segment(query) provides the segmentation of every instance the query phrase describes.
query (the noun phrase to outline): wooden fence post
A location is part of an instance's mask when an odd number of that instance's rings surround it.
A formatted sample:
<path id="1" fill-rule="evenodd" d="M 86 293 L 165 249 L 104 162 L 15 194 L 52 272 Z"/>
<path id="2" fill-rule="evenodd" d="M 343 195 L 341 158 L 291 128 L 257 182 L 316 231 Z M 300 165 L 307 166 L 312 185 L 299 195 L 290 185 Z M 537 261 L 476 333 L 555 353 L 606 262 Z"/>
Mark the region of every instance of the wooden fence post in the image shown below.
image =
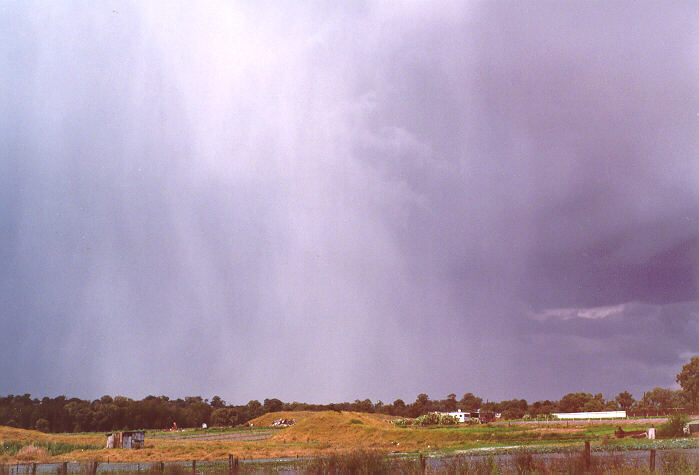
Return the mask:
<path id="1" fill-rule="evenodd" d="M 585 441 L 584 458 L 584 465 L 587 471 L 590 467 L 591 462 L 590 445 L 590 441 Z"/>
<path id="2" fill-rule="evenodd" d="M 94 475 L 96 474 L 99 463 L 100 462 L 95 461 L 92 463 L 91 470 L 91 474 Z"/>
<path id="3" fill-rule="evenodd" d="M 196 474 L 196 460 L 193 460 L 192 463 L 192 473 L 193 475 Z"/>
<path id="4" fill-rule="evenodd" d="M 68 470 L 67 466 L 68 464 L 67 462 L 63 462 L 61 469 L 62 469 L 62 475 L 66 475 L 68 474 Z"/>
<path id="5" fill-rule="evenodd" d="M 655 471 L 656 459 L 656 451 L 655 449 L 651 449 L 650 452 L 650 470 L 651 472 Z"/>
<path id="6" fill-rule="evenodd" d="M 231 454 L 229 454 L 228 459 L 228 471 L 229 475 L 232 475 L 233 471 L 233 455 Z"/>
<path id="7" fill-rule="evenodd" d="M 162 473 L 164 473 L 164 462 L 160 461 L 162 462 L 159 462 L 159 466 L 161 474 Z"/>
<path id="8" fill-rule="evenodd" d="M 422 454 L 420 454 L 419 457 L 420 466 L 420 470 L 422 474 L 425 474 L 426 470 L 426 461 Z"/>

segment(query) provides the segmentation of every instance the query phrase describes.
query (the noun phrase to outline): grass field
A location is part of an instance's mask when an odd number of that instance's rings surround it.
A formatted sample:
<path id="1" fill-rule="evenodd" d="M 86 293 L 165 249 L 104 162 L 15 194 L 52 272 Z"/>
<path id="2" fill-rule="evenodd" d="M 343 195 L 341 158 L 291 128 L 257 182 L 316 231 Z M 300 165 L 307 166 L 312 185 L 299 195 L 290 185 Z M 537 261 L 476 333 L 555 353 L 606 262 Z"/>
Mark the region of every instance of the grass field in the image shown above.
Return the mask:
<path id="1" fill-rule="evenodd" d="M 19 461 L 53 462 L 66 461 L 133 462 L 225 460 L 230 454 L 241 459 L 260 459 L 348 454 L 359 451 L 384 454 L 395 453 L 478 453 L 478 450 L 489 449 L 494 453 L 525 449 L 536 452 L 561 451 L 574 447 L 578 448 L 586 441 L 591 441 L 593 450 L 612 451 L 630 449 L 699 447 L 699 439 L 670 439 L 653 441 L 642 439 L 615 439 L 613 432 L 620 425 L 627 430 L 642 430 L 652 425 L 648 421 L 638 422 L 629 420 L 590 424 L 570 422 L 566 427 L 559 424 L 505 424 L 465 425 L 438 427 L 397 427 L 390 423 L 391 416 L 364 413 L 327 411 L 323 412 L 286 412 L 270 413 L 252 421 L 253 428 L 217 428 L 176 432 L 147 431 L 145 447 L 139 450 L 105 449 L 105 434 L 48 434 L 0 426 L 0 463 Z M 273 421 L 280 418 L 293 419 L 297 422 L 289 428 L 277 429 L 268 427 Z M 264 440 L 243 440 L 248 436 L 264 435 Z"/>

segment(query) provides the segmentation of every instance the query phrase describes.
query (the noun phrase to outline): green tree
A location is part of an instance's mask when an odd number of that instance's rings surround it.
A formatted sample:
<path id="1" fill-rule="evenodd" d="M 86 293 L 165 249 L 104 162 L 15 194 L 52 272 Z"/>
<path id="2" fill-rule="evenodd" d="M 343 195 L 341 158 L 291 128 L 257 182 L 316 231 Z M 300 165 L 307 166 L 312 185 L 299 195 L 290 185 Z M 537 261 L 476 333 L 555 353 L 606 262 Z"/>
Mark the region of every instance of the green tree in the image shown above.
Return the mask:
<path id="1" fill-rule="evenodd" d="M 238 414 L 234 409 L 225 407 L 216 409 L 212 412 L 210 420 L 212 425 L 219 426 L 233 426 L 237 424 L 239 419 Z"/>
<path id="2" fill-rule="evenodd" d="M 586 402 L 583 406 L 583 411 L 588 412 L 592 412 L 603 411 L 605 403 L 602 393 L 596 393 L 592 399 Z"/>
<path id="3" fill-rule="evenodd" d="M 264 409 L 261 403 L 257 400 L 250 400 L 245 407 L 247 414 L 247 420 L 254 419 L 260 416 L 264 413 Z"/>
<path id="4" fill-rule="evenodd" d="M 615 399 L 617 403 L 618 403 L 622 410 L 626 410 L 630 409 L 633 404 L 634 404 L 635 400 L 632 395 L 627 391 L 618 394 Z"/>
<path id="5" fill-rule="evenodd" d="M 699 356 L 694 356 L 688 363 L 684 365 L 680 373 L 676 377 L 676 381 L 679 383 L 686 398 L 689 402 L 692 408 L 696 410 L 699 397 Z"/>
<path id="6" fill-rule="evenodd" d="M 462 410 L 467 411 L 474 411 L 480 408 L 482 403 L 482 398 L 478 397 L 473 394 L 469 392 L 465 394 L 460 401 L 461 407 L 462 405 Z"/>
<path id="7" fill-rule="evenodd" d="M 264 411 L 267 412 L 277 412 L 282 410 L 283 406 L 283 402 L 275 397 L 270 399 L 264 399 L 263 403 Z"/>
<path id="8" fill-rule="evenodd" d="M 452 393 L 448 395 L 444 405 L 446 411 L 451 412 L 456 411 L 457 407 L 456 394 Z"/>
<path id="9" fill-rule="evenodd" d="M 559 405 L 561 412 L 582 412 L 585 405 L 595 399 L 592 394 L 583 392 L 579 392 L 575 393 L 571 393 L 564 395 L 562 399 L 560 400 Z"/>
<path id="10" fill-rule="evenodd" d="M 35 425 L 35 429 L 42 432 L 49 432 L 50 426 L 49 421 L 43 418 L 41 418 L 36 421 Z"/>
<path id="11" fill-rule="evenodd" d="M 416 397 L 416 401 L 410 405 L 410 409 L 409 414 L 412 417 L 417 417 L 421 415 L 425 414 L 430 411 L 430 400 L 428 394 L 422 393 Z"/>
<path id="12" fill-rule="evenodd" d="M 679 404 L 678 397 L 680 392 L 665 388 L 656 387 L 652 390 L 644 393 L 642 401 L 651 407 L 661 411 L 667 411 L 675 407 Z"/>
<path id="13" fill-rule="evenodd" d="M 405 402 L 401 399 L 396 399 L 391 406 L 393 415 L 404 416 L 406 412 L 406 406 Z"/>
<path id="14" fill-rule="evenodd" d="M 211 406 L 216 409 L 224 408 L 226 405 L 226 401 L 221 398 L 217 395 L 214 395 L 211 400 L 210 403 Z"/>

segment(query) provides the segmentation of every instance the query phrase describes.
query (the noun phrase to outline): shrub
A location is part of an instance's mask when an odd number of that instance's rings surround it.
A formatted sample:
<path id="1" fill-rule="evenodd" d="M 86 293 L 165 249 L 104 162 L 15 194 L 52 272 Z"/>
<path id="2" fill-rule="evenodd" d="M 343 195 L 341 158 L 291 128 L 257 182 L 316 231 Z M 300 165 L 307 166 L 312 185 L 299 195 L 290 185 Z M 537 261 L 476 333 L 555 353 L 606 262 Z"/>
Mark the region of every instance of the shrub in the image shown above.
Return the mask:
<path id="1" fill-rule="evenodd" d="M 660 437 L 677 437 L 683 435 L 683 429 L 685 425 L 689 422 L 689 416 L 682 414 L 674 414 L 669 418 L 668 422 L 665 423 L 658 428 L 657 435 Z"/>
<path id="2" fill-rule="evenodd" d="M 446 414 L 440 416 L 439 424 L 444 425 L 454 425 L 458 423 L 458 419 L 456 417 Z"/>
<path id="3" fill-rule="evenodd" d="M 413 425 L 415 421 L 414 419 L 404 418 L 400 418 L 402 419 L 395 419 L 391 421 L 391 423 L 397 426 L 401 427 L 405 427 Z"/>
<path id="4" fill-rule="evenodd" d="M 440 422 L 440 414 L 436 413 L 430 413 L 422 415 L 416 418 L 416 424 L 421 426 L 438 425 Z"/>

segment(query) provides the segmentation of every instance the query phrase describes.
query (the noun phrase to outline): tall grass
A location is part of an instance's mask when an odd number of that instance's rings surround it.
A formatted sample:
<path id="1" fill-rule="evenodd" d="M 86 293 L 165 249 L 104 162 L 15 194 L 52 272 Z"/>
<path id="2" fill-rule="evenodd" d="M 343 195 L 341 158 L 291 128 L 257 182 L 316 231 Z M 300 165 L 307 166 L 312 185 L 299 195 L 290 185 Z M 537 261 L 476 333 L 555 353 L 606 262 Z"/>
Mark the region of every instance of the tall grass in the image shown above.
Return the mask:
<path id="1" fill-rule="evenodd" d="M 41 448 L 43 448 L 49 455 L 54 456 L 71 452 L 75 450 L 89 450 L 100 449 L 103 447 L 92 444 L 72 444 L 64 442 L 36 441 L 30 442 L 9 440 L 0 443 L 0 455 L 16 456 L 24 447 L 31 446 Z"/>
<path id="2" fill-rule="evenodd" d="M 344 454 L 336 454 L 312 460 L 304 467 L 302 471 L 309 474 L 351 475 L 378 474 L 416 474 L 421 473 L 420 462 L 414 459 L 400 458 L 393 459 L 376 452 L 366 451 L 359 451 Z"/>
<path id="3" fill-rule="evenodd" d="M 520 451 L 513 457 L 498 460 L 493 456 L 459 456 L 436 459 L 425 465 L 424 459 L 412 458 L 395 459 L 371 452 L 359 451 L 342 455 L 334 455 L 312 461 L 298 471 L 302 473 L 317 474 L 418 474 L 422 473 L 456 475 L 464 474 L 485 475 L 512 475 L 556 474 L 587 475 L 608 474 L 617 475 L 628 474 L 633 475 L 650 474 L 648 460 L 631 460 L 621 453 L 597 454 L 590 459 L 588 464 L 580 452 L 567 453 L 558 457 L 535 456 L 528 451 Z M 659 457 L 655 473 L 676 474 L 699 474 L 699 458 L 680 452 L 668 452 Z"/>

